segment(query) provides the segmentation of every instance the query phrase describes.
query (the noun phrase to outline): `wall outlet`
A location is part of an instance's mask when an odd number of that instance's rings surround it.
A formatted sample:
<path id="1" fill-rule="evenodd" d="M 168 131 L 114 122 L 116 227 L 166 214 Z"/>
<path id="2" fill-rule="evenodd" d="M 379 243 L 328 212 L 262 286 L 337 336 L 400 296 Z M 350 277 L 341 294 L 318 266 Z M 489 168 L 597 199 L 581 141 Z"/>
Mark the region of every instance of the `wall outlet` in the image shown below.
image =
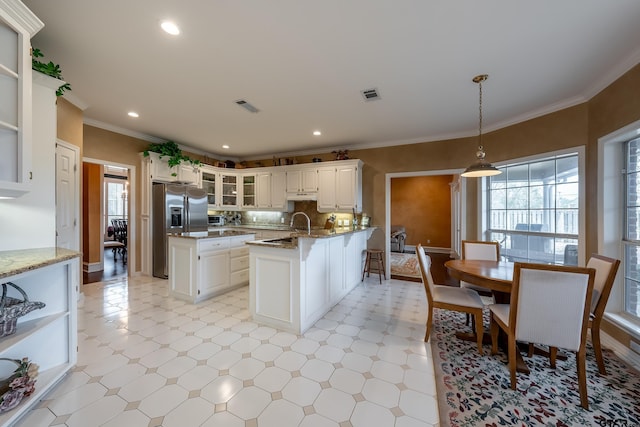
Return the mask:
<path id="1" fill-rule="evenodd" d="M 281 217 L 280 219 L 280 223 L 283 224 L 284 224 L 284 217 Z"/>
<path id="2" fill-rule="evenodd" d="M 256 218 L 254 215 L 252 218 L 253 222 L 256 222 Z"/>
<path id="3" fill-rule="evenodd" d="M 430 244 L 431 243 L 430 239 L 427 239 L 427 244 Z"/>
<path id="4" fill-rule="evenodd" d="M 339 227 L 343 226 L 343 220 L 339 219 L 337 221 Z"/>

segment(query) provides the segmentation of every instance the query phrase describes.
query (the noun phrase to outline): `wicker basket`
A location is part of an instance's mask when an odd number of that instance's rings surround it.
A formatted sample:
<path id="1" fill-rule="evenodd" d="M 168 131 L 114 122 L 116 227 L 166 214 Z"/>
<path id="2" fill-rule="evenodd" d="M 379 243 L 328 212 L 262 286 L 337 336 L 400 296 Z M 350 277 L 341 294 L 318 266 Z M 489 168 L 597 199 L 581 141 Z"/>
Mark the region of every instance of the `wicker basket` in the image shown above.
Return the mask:
<path id="1" fill-rule="evenodd" d="M 43 308 L 46 305 L 42 302 L 38 302 L 30 301 L 26 293 L 18 286 L 11 282 L 2 283 L 2 296 L 0 299 L 0 338 L 15 333 L 16 329 L 17 318 L 21 316 L 25 315 L 34 310 Z M 23 300 L 7 296 L 7 285 L 11 286 L 21 293 Z"/>

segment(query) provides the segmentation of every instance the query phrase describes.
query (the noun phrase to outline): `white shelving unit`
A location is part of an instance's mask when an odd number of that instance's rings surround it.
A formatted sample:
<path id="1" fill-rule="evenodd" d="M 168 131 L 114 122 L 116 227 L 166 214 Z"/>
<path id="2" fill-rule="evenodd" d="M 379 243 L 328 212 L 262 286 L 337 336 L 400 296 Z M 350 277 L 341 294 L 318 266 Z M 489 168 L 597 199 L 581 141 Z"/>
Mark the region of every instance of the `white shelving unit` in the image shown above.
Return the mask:
<path id="1" fill-rule="evenodd" d="M 0 338 L 0 358 L 19 359 L 27 356 L 30 361 L 39 365 L 39 373 L 35 386 L 35 392 L 30 396 L 24 398 L 16 408 L 0 415 L 0 426 L 12 425 L 46 394 L 77 362 L 77 301 L 79 278 L 78 254 L 64 249 L 49 248 L 44 250 L 10 251 L 0 252 L 1 258 L 12 258 L 15 253 L 19 257 L 25 254 L 35 254 L 38 259 L 34 266 L 28 266 L 13 271 L 0 267 L 0 283 L 12 282 L 25 291 L 31 301 L 40 301 L 46 304 L 44 308 L 32 312 L 18 319 L 16 333 Z M 17 367 L 14 363 L 7 361 L 0 361 L 0 378 L 9 378 Z M 7 295 L 16 298 L 22 299 L 21 294 L 9 285 Z M 44 258 L 40 257 L 44 253 Z"/>

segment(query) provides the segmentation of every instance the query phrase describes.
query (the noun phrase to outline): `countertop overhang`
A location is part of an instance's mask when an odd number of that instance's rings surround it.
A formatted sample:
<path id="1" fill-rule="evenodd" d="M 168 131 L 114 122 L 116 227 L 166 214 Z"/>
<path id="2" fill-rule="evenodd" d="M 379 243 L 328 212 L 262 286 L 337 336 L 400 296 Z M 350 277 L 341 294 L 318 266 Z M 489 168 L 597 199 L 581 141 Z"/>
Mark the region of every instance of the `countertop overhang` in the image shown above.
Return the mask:
<path id="1" fill-rule="evenodd" d="M 20 250 L 0 251 L 0 279 L 60 262 L 75 258 L 81 256 L 80 252 L 58 247 L 48 247 L 44 248 L 39 248 Z"/>
<path id="2" fill-rule="evenodd" d="M 294 231 L 289 235 L 295 238 L 292 242 L 278 242 L 273 240 L 281 240 L 279 239 L 270 239 L 258 240 L 246 242 L 249 245 L 278 248 L 283 249 L 294 249 L 298 247 L 298 239 L 302 238 L 317 239 L 337 237 L 363 231 L 372 231 L 377 227 L 337 227 L 333 229 L 311 229 L 310 233 L 298 231 Z"/>
<path id="3" fill-rule="evenodd" d="M 167 235 L 170 237 L 198 239 L 216 238 L 223 237 L 230 237 L 255 234 L 250 232 L 237 230 L 231 230 L 225 229 L 223 230 L 191 232 L 171 234 Z"/>

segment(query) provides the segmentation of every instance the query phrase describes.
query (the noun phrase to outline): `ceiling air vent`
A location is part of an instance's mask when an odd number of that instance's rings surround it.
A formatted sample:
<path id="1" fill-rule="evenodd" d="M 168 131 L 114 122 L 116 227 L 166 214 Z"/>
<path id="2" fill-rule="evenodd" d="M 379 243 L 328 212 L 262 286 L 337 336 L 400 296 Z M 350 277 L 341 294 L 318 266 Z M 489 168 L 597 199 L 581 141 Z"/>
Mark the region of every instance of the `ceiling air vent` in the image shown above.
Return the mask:
<path id="1" fill-rule="evenodd" d="M 380 99 L 380 96 L 377 89 L 373 88 L 361 91 L 362 94 L 366 102 L 367 101 L 371 101 Z"/>
<path id="2" fill-rule="evenodd" d="M 234 102 L 236 103 L 236 104 L 249 111 L 249 112 L 256 113 L 260 111 L 255 107 L 246 101 L 246 100 L 241 99 Z"/>

